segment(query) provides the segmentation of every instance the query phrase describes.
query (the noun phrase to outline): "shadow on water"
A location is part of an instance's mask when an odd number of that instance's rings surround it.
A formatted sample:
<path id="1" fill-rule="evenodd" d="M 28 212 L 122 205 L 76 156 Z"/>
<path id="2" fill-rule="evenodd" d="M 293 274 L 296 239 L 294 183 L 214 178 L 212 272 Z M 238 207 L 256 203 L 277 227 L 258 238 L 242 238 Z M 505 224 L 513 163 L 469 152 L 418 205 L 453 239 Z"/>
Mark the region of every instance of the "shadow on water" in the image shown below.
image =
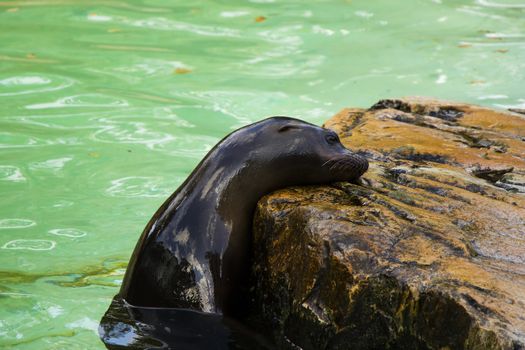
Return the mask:
<path id="1" fill-rule="evenodd" d="M 205 313 L 184 309 L 141 307 L 131 306 L 116 296 L 101 321 L 99 328 L 99 336 L 109 350 L 124 349 L 166 349 L 189 350 L 211 349 L 222 350 L 260 350 L 275 348 L 268 340 L 234 320 L 226 318 L 219 314 Z"/>

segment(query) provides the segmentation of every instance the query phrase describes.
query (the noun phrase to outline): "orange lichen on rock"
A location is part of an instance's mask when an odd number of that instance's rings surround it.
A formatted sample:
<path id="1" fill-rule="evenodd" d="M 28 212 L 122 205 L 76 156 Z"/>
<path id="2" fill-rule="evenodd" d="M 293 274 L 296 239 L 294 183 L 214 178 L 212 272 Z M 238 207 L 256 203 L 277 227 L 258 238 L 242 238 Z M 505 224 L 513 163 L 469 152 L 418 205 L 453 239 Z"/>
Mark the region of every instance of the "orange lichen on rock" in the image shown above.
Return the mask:
<path id="1" fill-rule="evenodd" d="M 305 349 L 366 349 L 375 348 L 434 349 L 521 349 L 525 346 L 525 118 L 519 115 L 470 105 L 412 98 L 380 101 L 370 109 L 345 109 L 324 124 L 336 131 L 345 146 L 369 158 L 370 168 L 358 184 L 338 183 L 330 186 L 285 189 L 264 197 L 259 203 L 254 222 L 255 299 L 262 317 L 276 326 L 276 337 Z"/>

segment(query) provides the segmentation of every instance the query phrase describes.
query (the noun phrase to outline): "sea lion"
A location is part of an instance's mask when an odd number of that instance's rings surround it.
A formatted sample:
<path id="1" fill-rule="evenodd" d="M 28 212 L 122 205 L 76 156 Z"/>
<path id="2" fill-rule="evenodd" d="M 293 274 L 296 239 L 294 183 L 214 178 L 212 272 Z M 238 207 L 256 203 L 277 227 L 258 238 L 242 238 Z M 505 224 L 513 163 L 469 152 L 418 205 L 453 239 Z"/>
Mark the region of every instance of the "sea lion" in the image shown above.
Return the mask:
<path id="1" fill-rule="evenodd" d="M 369 168 L 367 160 L 344 147 L 335 132 L 297 119 L 286 117 L 272 117 L 241 128 L 229 134 L 211 150 L 181 186 L 167 199 L 150 220 L 138 242 L 130 261 L 118 296 L 131 305 L 143 307 L 178 308 L 223 314 L 235 317 L 244 311 L 247 281 L 250 273 L 250 249 L 252 220 L 257 201 L 264 195 L 278 189 L 293 185 L 308 185 L 355 180 Z"/>

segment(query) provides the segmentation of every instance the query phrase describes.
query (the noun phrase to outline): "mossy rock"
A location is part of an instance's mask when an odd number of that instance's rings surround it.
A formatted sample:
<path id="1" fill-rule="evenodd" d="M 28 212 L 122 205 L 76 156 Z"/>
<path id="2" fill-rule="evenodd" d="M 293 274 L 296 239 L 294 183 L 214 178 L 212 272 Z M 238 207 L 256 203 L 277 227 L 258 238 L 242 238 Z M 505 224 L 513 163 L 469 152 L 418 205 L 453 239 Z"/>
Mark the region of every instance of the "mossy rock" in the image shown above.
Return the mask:
<path id="1" fill-rule="evenodd" d="M 525 119 L 521 115 L 468 105 L 415 98 L 381 101 L 369 109 L 345 109 L 324 124 L 336 131 L 345 146 L 367 157 L 372 165 L 359 184 L 338 183 L 327 186 L 284 189 L 260 199 L 254 221 L 254 312 L 272 329 L 281 348 L 324 349 L 524 349 L 525 344 Z"/>

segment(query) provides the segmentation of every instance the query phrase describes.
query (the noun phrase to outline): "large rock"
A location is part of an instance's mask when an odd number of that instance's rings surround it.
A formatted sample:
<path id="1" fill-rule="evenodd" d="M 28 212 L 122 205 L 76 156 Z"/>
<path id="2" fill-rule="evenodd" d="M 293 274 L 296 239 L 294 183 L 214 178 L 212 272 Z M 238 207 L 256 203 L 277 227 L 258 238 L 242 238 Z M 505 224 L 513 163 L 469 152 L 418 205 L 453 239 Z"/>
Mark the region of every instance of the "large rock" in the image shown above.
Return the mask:
<path id="1" fill-rule="evenodd" d="M 331 186 L 287 189 L 266 196 L 259 202 L 254 223 L 254 271 L 256 279 L 255 300 L 264 323 L 271 324 L 283 348 L 324 349 L 525 349 L 525 194 L 525 120 L 522 116 L 469 105 L 411 98 L 400 100 L 383 100 L 367 110 L 346 108 L 324 125 L 338 132 L 344 145 L 368 157 L 371 167 L 358 184 L 338 183 Z"/>

